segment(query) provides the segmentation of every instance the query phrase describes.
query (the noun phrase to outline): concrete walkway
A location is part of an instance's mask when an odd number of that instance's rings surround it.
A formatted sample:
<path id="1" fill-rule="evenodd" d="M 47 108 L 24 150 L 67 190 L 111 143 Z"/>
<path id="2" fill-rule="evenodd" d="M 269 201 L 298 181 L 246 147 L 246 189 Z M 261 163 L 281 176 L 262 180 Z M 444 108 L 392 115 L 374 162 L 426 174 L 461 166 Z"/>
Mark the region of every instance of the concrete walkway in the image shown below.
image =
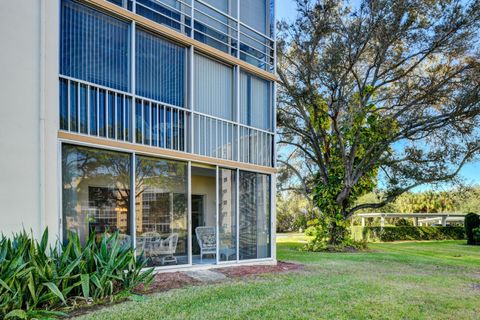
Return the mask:
<path id="1" fill-rule="evenodd" d="M 195 271 L 186 271 L 185 274 L 199 281 L 204 282 L 212 282 L 221 281 L 227 278 L 223 273 L 217 272 L 210 270 L 199 270 Z"/>

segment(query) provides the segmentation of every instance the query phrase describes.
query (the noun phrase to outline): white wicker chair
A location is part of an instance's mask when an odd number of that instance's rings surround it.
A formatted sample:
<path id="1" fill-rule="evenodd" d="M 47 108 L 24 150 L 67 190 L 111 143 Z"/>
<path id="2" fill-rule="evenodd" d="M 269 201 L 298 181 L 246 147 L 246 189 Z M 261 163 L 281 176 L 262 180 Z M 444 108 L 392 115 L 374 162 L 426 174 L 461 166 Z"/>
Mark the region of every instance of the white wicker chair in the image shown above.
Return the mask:
<path id="1" fill-rule="evenodd" d="M 167 239 L 162 239 L 161 235 L 156 232 L 146 232 L 138 239 L 139 249 L 143 249 L 146 256 L 151 258 L 160 257 L 160 262 L 162 266 L 166 263 L 177 263 L 177 258 L 173 255 L 175 254 L 178 241 L 178 233 L 173 233 L 166 238 Z"/>
<path id="2" fill-rule="evenodd" d="M 200 254 L 201 262 L 203 262 L 203 255 L 211 254 L 216 255 L 216 227 L 210 227 L 206 226 L 204 227 L 197 227 L 195 230 L 197 239 L 200 249 Z"/>

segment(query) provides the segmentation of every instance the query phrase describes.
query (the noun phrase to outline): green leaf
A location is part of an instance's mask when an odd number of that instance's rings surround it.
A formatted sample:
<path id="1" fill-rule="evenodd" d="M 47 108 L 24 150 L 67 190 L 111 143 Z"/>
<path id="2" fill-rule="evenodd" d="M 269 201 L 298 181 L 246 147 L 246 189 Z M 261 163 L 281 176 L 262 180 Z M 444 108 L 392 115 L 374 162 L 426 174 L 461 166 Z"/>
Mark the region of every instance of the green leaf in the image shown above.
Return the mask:
<path id="1" fill-rule="evenodd" d="M 11 311 L 5 316 L 4 320 L 5 319 L 13 319 L 18 318 L 23 319 L 27 319 L 27 314 L 24 310 L 18 309 L 16 309 Z"/>
<path id="2" fill-rule="evenodd" d="M 12 292 L 11 288 L 1 279 L 0 280 L 0 285 L 8 291 Z"/>
<path id="3" fill-rule="evenodd" d="M 90 294 L 90 290 L 89 285 L 90 279 L 89 274 L 81 274 L 80 279 L 81 277 L 81 281 L 82 291 L 85 298 L 88 298 Z"/>
<path id="4" fill-rule="evenodd" d="M 42 284 L 49 288 L 51 292 L 61 299 L 64 304 L 66 304 L 66 301 L 63 295 L 55 284 L 51 282 L 47 282 L 47 283 Z"/>

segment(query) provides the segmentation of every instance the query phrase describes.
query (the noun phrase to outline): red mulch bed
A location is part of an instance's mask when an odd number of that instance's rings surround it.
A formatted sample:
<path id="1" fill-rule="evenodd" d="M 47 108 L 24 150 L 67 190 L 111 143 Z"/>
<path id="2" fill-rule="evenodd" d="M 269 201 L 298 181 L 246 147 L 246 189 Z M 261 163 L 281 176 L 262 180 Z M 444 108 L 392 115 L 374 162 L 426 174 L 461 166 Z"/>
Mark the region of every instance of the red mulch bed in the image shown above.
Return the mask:
<path id="1" fill-rule="evenodd" d="M 190 285 L 195 285 L 201 283 L 199 280 L 194 279 L 182 272 L 169 272 L 165 273 L 160 273 L 156 274 L 154 280 L 146 291 L 142 286 L 135 290 L 139 293 L 146 294 L 156 292 L 161 292 L 184 287 Z"/>
<path id="2" fill-rule="evenodd" d="M 140 294 L 147 294 L 157 292 L 162 292 L 191 285 L 200 285 L 202 282 L 195 279 L 182 272 L 172 272 L 170 273 L 160 273 L 156 274 L 153 283 L 145 290 L 142 285 L 134 291 Z M 300 264 L 283 262 L 278 262 L 276 266 L 270 265 L 262 265 L 240 266 L 220 268 L 211 269 L 213 271 L 222 273 L 228 277 L 240 277 L 270 273 L 280 273 L 301 270 L 303 270 L 304 266 Z"/>
<path id="3" fill-rule="evenodd" d="M 277 273 L 288 272 L 292 271 L 303 270 L 304 266 L 300 264 L 284 262 L 279 261 L 276 265 L 261 265 L 245 266 L 241 266 L 222 268 L 212 269 L 222 273 L 229 277 L 238 277 L 269 273 Z"/>

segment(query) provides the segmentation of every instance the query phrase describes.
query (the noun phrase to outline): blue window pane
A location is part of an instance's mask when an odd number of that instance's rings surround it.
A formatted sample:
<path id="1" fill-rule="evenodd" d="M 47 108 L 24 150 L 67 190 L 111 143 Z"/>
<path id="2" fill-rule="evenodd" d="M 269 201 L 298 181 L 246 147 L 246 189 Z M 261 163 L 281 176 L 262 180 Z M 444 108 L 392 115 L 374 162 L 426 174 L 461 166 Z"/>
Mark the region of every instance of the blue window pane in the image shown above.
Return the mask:
<path id="1" fill-rule="evenodd" d="M 167 147 L 166 146 L 165 139 L 166 132 L 165 131 L 165 123 L 166 125 L 165 118 L 166 114 L 165 111 L 165 107 L 162 106 L 161 105 L 159 113 L 160 112 L 159 116 L 160 120 L 160 133 L 159 146 L 163 148 Z"/>
<path id="2" fill-rule="evenodd" d="M 170 104 L 183 107 L 184 103 L 185 65 L 185 48 L 172 43 L 146 31 L 138 30 L 136 34 L 136 94 L 145 97 Z"/>
<path id="3" fill-rule="evenodd" d="M 135 113 L 136 125 L 136 143 L 143 143 L 142 136 L 142 122 L 143 124 L 142 115 L 142 104 L 141 100 L 137 100 L 136 103 Z"/>
<path id="4" fill-rule="evenodd" d="M 60 74 L 73 77 L 101 85 L 125 91 L 129 90 L 129 23 L 100 12 L 74 1 L 64 0 L 61 7 L 60 64 Z"/>
<path id="5" fill-rule="evenodd" d="M 79 98 L 80 106 L 79 105 L 80 111 L 80 132 L 86 134 L 88 133 L 88 106 L 87 101 L 88 97 L 87 92 L 87 86 L 82 84 L 80 86 L 80 94 Z"/>
<path id="6" fill-rule="evenodd" d="M 158 108 L 156 105 L 152 105 L 152 145 L 157 146 L 158 146 Z"/>
<path id="7" fill-rule="evenodd" d="M 150 111 L 149 105 L 150 104 L 146 103 L 144 105 L 144 143 L 146 144 L 150 144 L 150 132 L 151 128 L 150 123 L 150 114 L 149 109 Z"/>
<path id="8" fill-rule="evenodd" d="M 125 140 L 127 141 L 131 141 L 131 128 L 130 123 L 132 115 L 131 109 L 132 107 L 132 103 L 131 98 L 127 97 L 125 101 L 126 102 L 125 111 L 125 119 L 126 117 L 125 124 Z"/>
<path id="9" fill-rule="evenodd" d="M 114 93 L 110 92 L 108 92 L 108 116 L 107 120 L 108 130 L 108 137 L 114 139 L 115 137 L 115 132 L 114 128 L 115 124 L 115 98 Z"/>
<path id="10" fill-rule="evenodd" d="M 99 92 L 95 89 L 91 89 L 90 92 L 90 134 L 93 135 L 97 135 L 98 133 L 97 123 L 98 121 L 98 105 L 97 92 Z"/>
<path id="11" fill-rule="evenodd" d="M 106 94 L 105 90 L 100 89 L 99 92 L 99 107 L 98 105 L 99 111 L 99 126 L 98 131 L 99 129 L 99 135 L 103 137 L 106 137 L 106 113 L 107 109 L 106 104 Z"/>
<path id="12" fill-rule="evenodd" d="M 68 130 L 68 81 L 61 78 L 60 83 L 60 129 L 64 130 Z"/>
<path id="13" fill-rule="evenodd" d="M 171 10 L 156 1 L 148 0 L 137 0 L 136 13 L 156 22 L 162 24 L 166 25 L 172 28 L 181 31 L 181 24 L 179 23 L 181 20 L 181 14 L 177 11 Z"/>
<path id="14" fill-rule="evenodd" d="M 117 95 L 116 100 L 116 123 L 117 139 L 122 140 L 123 140 L 124 133 L 123 135 L 124 128 L 124 113 L 123 96 L 121 95 Z"/>
<path id="15" fill-rule="evenodd" d="M 78 85 L 79 84 L 71 82 L 70 85 L 70 96 L 69 94 L 70 102 L 70 131 L 77 132 L 78 130 L 77 125 L 77 121 L 78 117 L 77 116 L 78 112 L 77 108 L 78 108 L 77 104 L 78 100 L 77 99 L 78 95 L 77 91 Z"/>

